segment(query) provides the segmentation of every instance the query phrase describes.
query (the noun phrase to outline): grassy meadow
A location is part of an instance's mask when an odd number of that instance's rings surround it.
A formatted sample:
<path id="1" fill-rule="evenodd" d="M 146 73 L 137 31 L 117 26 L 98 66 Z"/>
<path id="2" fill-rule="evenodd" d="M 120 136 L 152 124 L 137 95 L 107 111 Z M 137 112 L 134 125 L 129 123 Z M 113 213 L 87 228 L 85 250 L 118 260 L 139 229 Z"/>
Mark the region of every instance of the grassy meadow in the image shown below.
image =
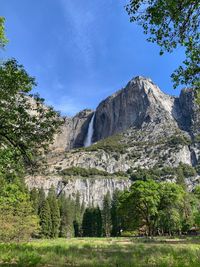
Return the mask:
<path id="1" fill-rule="evenodd" d="M 153 240 L 130 238 L 74 238 L 72 239 L 40 240 L 24 243 L 20 243 L 0 244 L 0 266 L 49 266 L 70 266 L 99 267 L 114 267 L 155 266 L 168 267 L 173 266 L 182 267 L 187 266 L 196 267 L 200 266 L 200 239 L 155 239 Z"/>

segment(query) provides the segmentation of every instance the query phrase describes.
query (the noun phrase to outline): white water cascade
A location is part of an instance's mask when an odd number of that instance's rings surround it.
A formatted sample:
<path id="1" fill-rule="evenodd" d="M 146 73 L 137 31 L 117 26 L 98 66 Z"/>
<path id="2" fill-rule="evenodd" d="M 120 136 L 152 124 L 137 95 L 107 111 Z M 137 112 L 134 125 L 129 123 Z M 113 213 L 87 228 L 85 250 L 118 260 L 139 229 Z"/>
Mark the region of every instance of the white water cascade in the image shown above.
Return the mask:
<path id="1" fill-rule="evenodd" d="M 94 113 L 89 124 L 88 129 L 87 135 L 85 140 L 84 143 L 84 147 L 87 147 L 91 145 L 92 144 L 92 140 L 94 129 L 94 123 L 95 113 Z"/>

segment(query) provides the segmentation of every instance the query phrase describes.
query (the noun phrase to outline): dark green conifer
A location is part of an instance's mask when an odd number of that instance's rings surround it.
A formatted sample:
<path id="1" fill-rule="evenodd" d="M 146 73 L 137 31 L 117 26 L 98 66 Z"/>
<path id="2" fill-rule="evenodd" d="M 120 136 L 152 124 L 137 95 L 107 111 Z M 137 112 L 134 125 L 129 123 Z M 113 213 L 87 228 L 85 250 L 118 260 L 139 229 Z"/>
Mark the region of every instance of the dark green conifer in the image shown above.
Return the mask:
<path id="1" fill-rule="evenodd" d="M 35 188 L 33 188 L 30 192 L 30 197 L 34 211 L 34 212 L 37 216 L 38 213 L 39 203 L 39 197 L 38 190 Z"/>
<path id="2" fill-rule="evenodd" d="M 52 186 L 49 191 L 47 199 L 49 203 L 51 213 L 52 229 L 51 233 L 51 237 L 54 238 L 58 237 L 59 233 L 60 221 L 60 213 L 58 205 L 58 203 L 55 192 L 55 188 Z"/>
<path id="3" fill-rule="evenodd" d="M 40 220 L 41 232 L 41 236 L 44 237 L 48 238 L 51 237 L 52 229 L 51 213 L 49 203 L 47 200 L 44 200 L 42 203 L 40 213 Z"/>
<path id="4" fill-rule="evenodd" d="M 119 199 L 119 192 L 120 191 L 116 190 L 113 195 L 113 197 L 111 203 L 111 214 L 112 228 L 111 235 L 114 236 L 118 236 L 120 235 L 121 223 L 120 217 L 118 213 Z"/>
<path id="5" fill-rule="evenodd" d="M 103 230 L 103 234 L 107 237 L 109 237 L 111 233 L 112 222 L 111 221 L 111 202 L 110 193 L 108 192 L 104 197 L 103 201 L 102 218 Z"/>

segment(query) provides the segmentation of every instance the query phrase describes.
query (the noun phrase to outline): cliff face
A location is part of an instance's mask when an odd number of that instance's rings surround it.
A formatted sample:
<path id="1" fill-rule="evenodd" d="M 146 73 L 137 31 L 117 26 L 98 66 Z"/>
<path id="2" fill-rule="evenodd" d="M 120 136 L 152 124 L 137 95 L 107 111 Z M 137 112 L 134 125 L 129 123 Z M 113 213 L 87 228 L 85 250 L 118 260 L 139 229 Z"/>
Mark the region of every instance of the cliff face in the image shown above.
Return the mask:
<path id="1" fill-rule="evenodd" d="M 164 123 L 169 120 L 174 122 L 173 115 L 173 110 L 175 98 L 165 94 L 149 79 L 145 79 L 141 77 L 137 77 L 130 81 L 125 88 L 119 91 L 113 95 L 102 102 L 100 104 L 97 108 L 96 112 L 94 128 L 94 142 L 114 134 L 122 132 L 126 130 L 131 127 L 141 128 L 145 123 Z"/>
<path id="2" fill-rule="evenodd" d="M 150 80 L 139 76 L 131 80 L 126 87 L 120 90 L 100 103 L 95 112 L 93 142 L 95 142 L 118 133 L 121 133 L 132 127 L 139 129 L 141 129 L 145 126 L 154 126 L 159 125 L 160 128 L 167 126 L 188 132 L 190 135 L 197 134 L 200 130 L 200 115 L 198 106 L 195 102 L 193 90 L 182 90 L 179 98 L 170 96 L 164 93 Z M 74 148 L 83 147 L 85 138 L 86 138 L 88 127 L 94 111 L 90 110 L 83 110 L 73 117 L 71 118 L 65 118 L 65 122 L 61 129 L 61 133 L 55 136 L 55 141 L 52 147 L 52 150 L 57 151 L 66 151 Z"/>
<path id="3" fill-rule="evenodd" d="M 114 190 L 118 190 L 122 191 L 129 188 L 132 182 L 127 178 L 118 178 L 106 177 L 108 178 L 102 177 L 91 178 L 75 177 L 71 177 L 63 182 L 63 177 L 58 175 L 42 176 L 30 176 L 26 178 L 26 182 L 29 186 L 30 189 L 35 188 L 43 188 L 46 193 L 47 194 L 52 185 L 56 188 L 58 194 L 64 192 L 67 197 L 69 196 L 75 199 L 78 192 L 80 196 L 80 203 L 84 202 L 85 206 L 90 206 L 94 205 L 95 206 L 99 205 L 101 207 L 103 202 L 103 198 L 108 192 L 113 196 Z"/>
<path id="4" fill-rule="evenodd" d="M 64 118 L 64 123 L 60 130 L 60 133 L 56 135 L 54 139 L 54 143 L 51 146 L 51 151 L 58 152 L 62 152 L 67 151 L 73 148 L 81 147 L 84 145 L 84 141 L 86 137 L 87 133 L 88 126 L 91 118 L 93 114 L 93 110 L 87 110 L 87 109 L 80 112 L 72 118 L 68 118 L 68 117 Z"/>
<path id="5" fill-rule="evenodd" d="M 99 170 L 105 171 L 111 174 L 118 172 L 125 172 L 131 169 L 135 170 L 138 168 L 159 168 L 168 167 L 172 168 L 177 167 L 181 162 L 193 166 L 200 166 L 200 115 L 199 108 L 195 101 L 194 94 L 191 90 L 183 90 L 179 97 L 173 97 L 165 94 L 149 79 L 141 77 L 137 77 L 128 83 L 126 87 L 106 99 L 100 103 L 95 112 L 94 123 L 93 145 L 87 148 L 83 148 L 84 142 L 87 135 L 88 127 L 94 112 L 90 110 L 85 110 L 79 113 L 74 118 L 65 118 L 65 122 L 61 129 L 61 133 L 56 136 L 50 152 L 46 157 L 48 164 L 44 167 L 45 171 L 37 176 L 27 178 L 27 183 L 30 188 L 34 187 L 44 187 L 47 191 L 52 184 L 57 188 L 57 191 L 61 190 L 62 182 L 61 172 L 73 166 L 88 169 L 93 168 Z M 103 177 L 95 177 L 87 179 L 83 177 L 71 177 L 68 181 L 64 188 L 67 195 L 75 196 L 80 190 L 81 198 L 88 205 L 93 203 L 101 205 L 104 194 L 108 191 L 112 194 L 116 188 L 123 190 L 130 186 L 130 181 L 126 179 L 119 179 L 113 175 L 111 178 Z M 198 176 L 191 180 L 193 184 L 199 182 Z"/>

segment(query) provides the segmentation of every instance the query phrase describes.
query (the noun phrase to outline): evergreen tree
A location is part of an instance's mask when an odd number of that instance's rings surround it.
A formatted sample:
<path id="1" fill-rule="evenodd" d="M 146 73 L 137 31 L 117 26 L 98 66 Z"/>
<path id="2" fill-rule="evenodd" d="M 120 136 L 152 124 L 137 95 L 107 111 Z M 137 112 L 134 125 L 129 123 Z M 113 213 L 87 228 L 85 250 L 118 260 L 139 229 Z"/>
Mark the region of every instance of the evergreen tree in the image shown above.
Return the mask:
<path id="1" fill-rule="evenodd" d="M 88 237 L 92 236 L 92 215 L 91 210 L 90 208 L 86 208 L 83 216 L 82 227 L 82 233 L 84 237 Z"/>
<path id="2" fill-rule="evenodd" d="M 60 223 L 59 236 L 62 237 L 73 237 L 74 235 L 74 227 L 73 223 L 74 217 L 74 203 L 70 198 L 66 198 L 65 194 L 63 193 L 62 193 L 59 198 L 59 205 L 61 222 Z"/>
<path id="3" fill-rule="evenodd" d="M 111 201 L 110 194 L 109 192 L 104 196 L 103 203 L 102 216 L 103 232 L 106 237 L 109 237 L 111 233 L 111 226 L 112 228 L 111 222 L 112 224 L 111 219 Z"/>
<path id="4" fill-rule="evenodd" d="M 40 188 L 38 191 L 38 214 L 40 214 L 42 205 L 45 199 L 45 193 L 43 188 Z"/>
<path id="5" fill-rule="evenodd" d="M 30 192 L 30 197 L 33 207 L 35 214 L 38 214 L 39 202 L 39 197 L 38 190 L 35 188 L 33 188 Z"/>
<path id="6" fill-rule="evenodd" d="M 94 233 L 95 235 L 93 236 L 100 237 L 102 236 L 102 220 L 101 211 L 99 207 L 98 207 L 96 208 L 95 208 L 93 212 L 94 212 Z"/>
<path id="7" fill-rule="evenodd" d="M 119 193 L 121 193 L 117 190 L 116 190 L 113 195 L 113 196 L 111 204 L 111 214 L 112 228 L 111 235 L 114 236 L 119 236 L 120 234 L 121 225 L 121 221 L 118 213 L 119 199 Z"/>
<path id="8" fill-rule="evenodd" d="M 51 212 L 48 200 L 47 199 L 43 201 L 41 206 L 40 217 L 41 234 L 42 237 L 46 237 L 47 238 L 51 237 L 52 231 L 52 227 Z"/>
<path id="9" fill-rule="evenodd" d="M 54 238 L 58 237 L 60 224 L 60 213 L 58 205 L 58 203 L 55 192 L 55 188 L 52 186 L 49 191 L 49 193 L 47 199 L 49 203 L 51 214 L 52 229 L 51 233 L 51 237 Z"/>
<path id="10" fill-rule="evenodd" d="M 95 208 L 86 208 L 86 209 L 83 216 L 82 226 L 82 230 L 83 236 L 90 237 L 101 237 L 102 235 L 102 223 L 101 212 L 99 208 L 99 207 Z"/>
<path id="11" fill-rule="evenodd" d="M 81 215 L 81 209 L 80 200 L 80 196 L 79 192 L 77 192 L 76 197 L 74 209 L 74 219 L 73 223 L 74 229 L 74 233 L 75 237 L 81 236 L 80 235 L 80 228 L 82 216 Z"/>

